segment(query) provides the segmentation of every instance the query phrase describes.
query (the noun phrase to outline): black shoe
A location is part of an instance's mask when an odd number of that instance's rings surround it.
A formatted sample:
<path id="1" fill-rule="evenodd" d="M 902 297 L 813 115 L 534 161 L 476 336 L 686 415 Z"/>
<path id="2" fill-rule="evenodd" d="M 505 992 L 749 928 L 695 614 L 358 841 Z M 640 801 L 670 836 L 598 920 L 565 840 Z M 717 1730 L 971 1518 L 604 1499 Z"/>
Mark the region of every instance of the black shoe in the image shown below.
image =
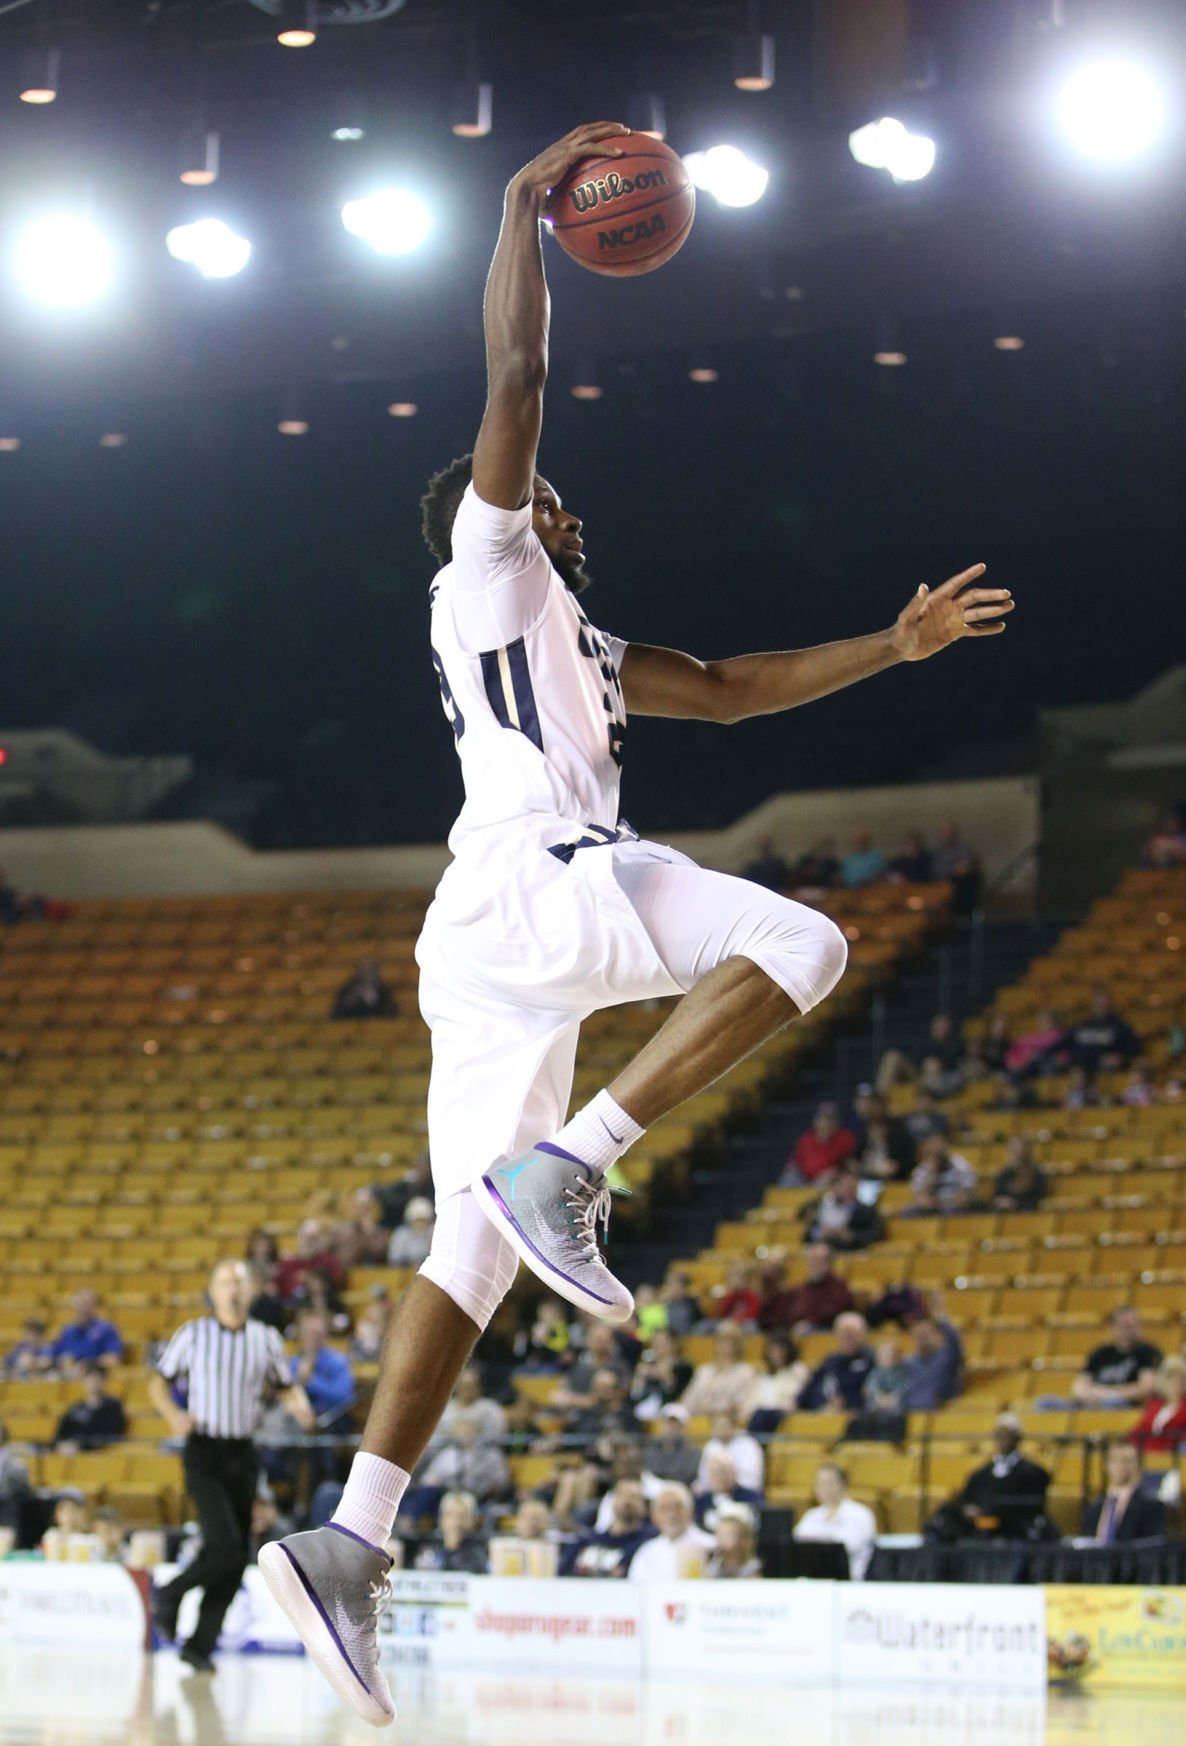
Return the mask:
<path id="1" fill-rule="evenodd" d="M 186 1644 L 180 1649 L 179 1658 L 189 1666 L 196 1673 L 214 1673 L 214 1664 L 211 1658 L 199 1651 L 195 1650 L 191 1644 Z"/>
<path id="2" fill-rule="evenodd" d="M 170 1641 L 176 1640 L 180 1599 L 169 1594 L 167 1586 L 163 1585 L 154 1589 L 152 1599 L 152 1614 L 154 1622 L 161 1635 Z"/>

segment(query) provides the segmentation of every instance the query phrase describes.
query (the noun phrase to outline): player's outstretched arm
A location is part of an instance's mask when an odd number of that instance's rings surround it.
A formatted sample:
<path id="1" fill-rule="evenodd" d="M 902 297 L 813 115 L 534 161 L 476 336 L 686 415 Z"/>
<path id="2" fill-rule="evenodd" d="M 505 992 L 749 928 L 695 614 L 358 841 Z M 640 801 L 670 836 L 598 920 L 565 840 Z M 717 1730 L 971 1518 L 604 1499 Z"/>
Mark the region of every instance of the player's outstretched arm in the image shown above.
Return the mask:
<path id="1" fill-rule="evenodd" d="M 982 563 L 956 575 L 932 592 L 922 585 L 888 630 L 803 650 L 746 655 L 722 661 L 702 662 L 678 651 L 628 644 L 620 671 L 626 706 L 630 714 L 704 719 L 730 723 L 758 715 L 784 711 L 829 694 L 900 662 L 923 660 L 962 639 L 999 635 L 1004 629 L 1003 616 L 1014 608 L 1009 590 L 974 587 L 986 569 Z"/>
<path id="2" fill-rule="evenodd" d="M 485 414 L 474 449 L 473 480 L 478 497 L 497 508 L 518 509 L 528 503 L 533 487 L 548 357 L 549 303 L 541 246 L 540 219 L 548 193 L 580 159 L 617 150 L 605 138 L 630 131 L 621 123 L 599 122 L 578 127 L 522 169 L 507 186 L 500 235 L 486 285 L 484 312 L 488 386 Z"/>

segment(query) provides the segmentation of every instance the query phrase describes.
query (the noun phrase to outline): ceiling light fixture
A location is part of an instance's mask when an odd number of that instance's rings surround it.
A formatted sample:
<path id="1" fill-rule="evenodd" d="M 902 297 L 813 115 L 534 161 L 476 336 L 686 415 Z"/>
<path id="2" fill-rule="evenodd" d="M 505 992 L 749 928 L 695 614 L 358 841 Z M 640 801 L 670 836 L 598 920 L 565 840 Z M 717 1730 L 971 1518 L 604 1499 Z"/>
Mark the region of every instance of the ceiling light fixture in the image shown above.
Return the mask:
<path id="1" fill-rule="evenodd" d="M 30 50 L 26 57 L 19 96 L 21 101 L 29 105 L 42 106 L 52 104 L 59 94 L 60 51 L 55 48 Z"/>
<path id="2" fill-rule="evenodd" d="M 317 41 L 317 0 L 286 0 L 282 7 L 276 41 L 283 47 L 297 49 L 311 46 Z"/>

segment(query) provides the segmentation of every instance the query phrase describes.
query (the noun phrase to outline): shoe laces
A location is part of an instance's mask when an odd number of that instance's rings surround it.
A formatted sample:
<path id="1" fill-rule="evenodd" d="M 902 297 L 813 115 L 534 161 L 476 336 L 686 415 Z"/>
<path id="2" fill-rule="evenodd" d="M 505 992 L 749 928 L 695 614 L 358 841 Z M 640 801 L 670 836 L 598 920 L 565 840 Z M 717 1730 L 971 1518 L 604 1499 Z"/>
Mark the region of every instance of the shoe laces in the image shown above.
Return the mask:
<path id="1" fill-rule="evenodd" d="M 377 1623 L 379 1618 L 391 1602 L 394 1595 L 389 1573 L 369 1585 L 368 1597 L 371 1602 L 371 1612 L 373 1620 Z"/>
<path id="2" fill-rule="evenodd" d="M 597 1244 L 596 1227 L 600 1221 L 603 1236 L 607 1236 L 611 1204 L 611 1191 L 603 1176 L 595 1181 L 578 1178 L 566 1186 L 567 1204 L 572 1214 L 571 1223 L 574 1230 L 574 1239 L 583 1261 L 606 1265 Z"/>

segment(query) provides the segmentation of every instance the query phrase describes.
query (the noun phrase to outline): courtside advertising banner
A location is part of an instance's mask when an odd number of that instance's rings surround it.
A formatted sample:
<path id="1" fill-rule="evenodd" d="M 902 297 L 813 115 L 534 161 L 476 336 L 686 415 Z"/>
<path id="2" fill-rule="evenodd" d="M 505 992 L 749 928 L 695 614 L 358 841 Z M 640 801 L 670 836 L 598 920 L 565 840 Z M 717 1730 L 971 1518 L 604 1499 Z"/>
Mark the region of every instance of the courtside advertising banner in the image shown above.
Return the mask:
<path id="1" fill-rule="evenodd" d="M 620 1582 L 475 1577 L 408 1572 L 392 1575 L 393 1599 L 380 1621 L 381 1656 L 386 1661 L 447 1667 L 518 1667 L 536 1672 L 569 1669 L 638 1675 L 642 1668 L 641 1597 L 638 1586 Z"/>
<path id="2" fill-rule="evenodd" d="M 1045 1601 L 1041 1587 L 839 1583 L 833 1586 L 835 1677 L 841 1684 L 948 1681 L 1004 1688 L 1038 1689 L 1046 1682 Z"/>
<path id="3" fill-rule="evenodd" d="M 50 1643 L 68 1649 L 76 1645 L 114 1649 L 145 1647 L 148 1638 L 147 1573 L 131 1573 L 120 1565 L 16 1560 L 0 1560 L 0 1644 L 15 1646 Z"/>
<path id="4" fill-rule="evenodd" d="M 823 1686 L 832 1680 L 831 1583 L 689 1581 L 670 1584 L 643 1584 L 645 1627 L 645 1660 L 647 1671 L 656 1675 L 685 1674 L 709 1677 L 771 1678 L 787 1684 Z"/>
<path id="5" fill-rule="evenodd" d="M 1186 1694 L 1186 1589 L 1077 1585 L 1046 1588 L 1049 1677 L 1053 1683 L 1097 1689 L 1154 1686 Z"/>

